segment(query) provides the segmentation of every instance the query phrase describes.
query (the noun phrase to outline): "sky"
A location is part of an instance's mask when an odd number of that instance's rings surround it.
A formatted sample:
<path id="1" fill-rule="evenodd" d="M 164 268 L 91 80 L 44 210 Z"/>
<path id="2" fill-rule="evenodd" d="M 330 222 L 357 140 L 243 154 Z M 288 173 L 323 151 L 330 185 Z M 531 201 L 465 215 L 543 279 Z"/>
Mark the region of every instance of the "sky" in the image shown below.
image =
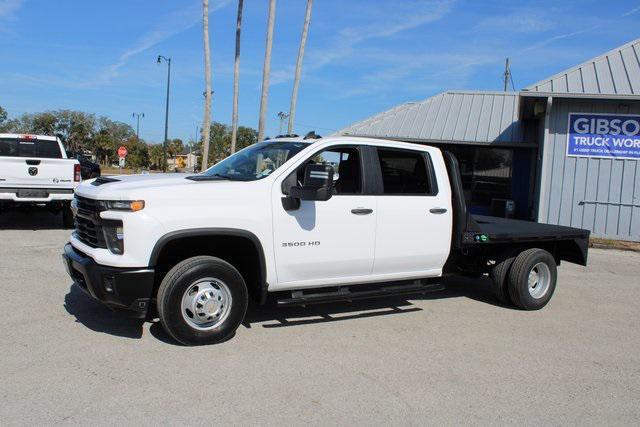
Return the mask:
<path id="1" fill-rule="evenodd" d="M 401 103 L 423 99 L 447 90 L 502 90 L 505 57 L 510 57 L 514 86 L 518 90 L 572 66 L 640 37 L 640 1 L 568 0 L 564 1 L 466 0 L 315 0 L 300 86 L 295 131 L 300 134 L 313 130 L 325 136 Z M 0 0 L 0 103 L 12 118 L 21 114 L 60 109 L 81 110 L 135 125 L 132 113 L 145 113 L 139 136 L 149 142 L 163 141 L 167 66 L 155 63 L 158 54 L 172 58 L 169 138 L 193 139 L 203 119 L 204 72 L 201 0 Z M 266 133 L 273 136 L 279 132 L 278 111 L 288 112 L 295 65 L 306 5 L 306 0 L 277 0 Z M 239 116 L 240 125 L 257 128 L 269 0 L 245 0 L 242 29 Z M 214 92 L 211 119 L 229 124 L 231 120 L 237 0 L 210 0 L 210 29 Z"/>

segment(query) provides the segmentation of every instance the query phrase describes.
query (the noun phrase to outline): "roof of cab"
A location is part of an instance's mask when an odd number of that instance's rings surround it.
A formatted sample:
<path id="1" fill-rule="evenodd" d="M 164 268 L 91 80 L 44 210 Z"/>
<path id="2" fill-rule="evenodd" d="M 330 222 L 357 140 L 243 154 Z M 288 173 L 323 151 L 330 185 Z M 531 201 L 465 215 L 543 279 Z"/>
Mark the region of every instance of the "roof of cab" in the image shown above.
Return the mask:
<path id="1" fill-rule="evenodd" d="M 0 138 L 9 138 L 30 139 L 34 139 L 39 140 L 37 139 L 46 140 L 53 140 L 53 141 L 57 140 L 57 137 L 53 136 L 45 135 L 40 135 L 24 133 L 20 134 L 12 133 L 0 133 Z"/>

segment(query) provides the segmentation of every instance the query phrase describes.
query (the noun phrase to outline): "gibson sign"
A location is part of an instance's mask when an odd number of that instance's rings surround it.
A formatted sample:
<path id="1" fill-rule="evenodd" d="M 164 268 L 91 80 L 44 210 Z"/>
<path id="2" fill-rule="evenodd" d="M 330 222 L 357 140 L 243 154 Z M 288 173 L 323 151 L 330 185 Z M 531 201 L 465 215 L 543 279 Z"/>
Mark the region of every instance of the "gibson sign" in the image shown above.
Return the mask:
<path id="1" fill-rule="evenodd" d="M 567 138 L 567 156 L 627 159 L 640 159 L 640 115 L 605 114 L 587 113 L 569 113 L 569 118 Z"/>

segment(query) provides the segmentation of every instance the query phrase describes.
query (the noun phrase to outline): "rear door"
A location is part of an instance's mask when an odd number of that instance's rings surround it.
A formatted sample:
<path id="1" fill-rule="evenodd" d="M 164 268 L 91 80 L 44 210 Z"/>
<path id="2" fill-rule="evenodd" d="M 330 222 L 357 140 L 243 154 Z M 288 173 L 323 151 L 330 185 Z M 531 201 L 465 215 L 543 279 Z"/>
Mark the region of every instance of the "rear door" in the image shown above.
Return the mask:
<path id="1" fill-rule="evenodd" d="M 62 151 L 61 145 L 57 140 L 41 139 L 34 137 L 23 138 L 13 137 L 0 137 L 0 186 L 11 187 L 29 187 L 64 188 L 73 187 L 74 181 L 74 160 L 66 159 Z"/>
<path id="2" fill-rule="evenodd" d="M 381 177 L 382 189 L 377 197 L 377 217 L 374 274 L 402 275 L 406 277 L 427 277 L 440 275 L 450 250 L 452 217 L 450 192 L 448 180 L 439 183 L 436 177 L 443 176 L 444 164 L 440 155 L 437 159 L 440 173 L 436 173 L 432 156 L 426 151 L 411 150 L 383 147 L 376 147 L 377 163 Z"/>

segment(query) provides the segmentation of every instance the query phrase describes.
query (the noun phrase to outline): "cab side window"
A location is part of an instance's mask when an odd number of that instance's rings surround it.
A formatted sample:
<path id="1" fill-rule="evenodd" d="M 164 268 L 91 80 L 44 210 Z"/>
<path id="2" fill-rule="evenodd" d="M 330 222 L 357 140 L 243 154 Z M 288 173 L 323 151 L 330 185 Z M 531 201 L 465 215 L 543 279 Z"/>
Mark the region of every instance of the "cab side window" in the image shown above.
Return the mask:
<path id="1" fill-rule="evenodd" d="M 315 162 L 321 164 L 328 164 L 334 167 L 334 194 L 338 195 L 343 194 L 362 194 L 362 167 L 359 152 L 355 147 L 341 147 L 326 150 L 313 157 Z"/>
<path id="2" fill-rule="evenodd" d="M 432 195 L 437 192 L 432 177 L 428 154 L 416 151 L 378 148 L 377 151 L 381 170 L 383 185 L 383 194 L 388 195 L 414 194 L 415 195 Z"/>
<path id="3" fill-rule="evenodd" d="M 305 169 L 308 164 L 325 164 L 333 166 L 334 170 L 334 195 L 358 194 L 362 194 L 363 190 L 363 178 L 361 157 L 359 151 L 356 147 L 344 147 L 333 147 L 316 154 L 311 158 L 305 162 L 293 173 L 283 181 L 282 190 L 284 194 L 288 194 L 288 190 L 294 185 L 302 185 L 304 178 L 304 173 Z"/>

